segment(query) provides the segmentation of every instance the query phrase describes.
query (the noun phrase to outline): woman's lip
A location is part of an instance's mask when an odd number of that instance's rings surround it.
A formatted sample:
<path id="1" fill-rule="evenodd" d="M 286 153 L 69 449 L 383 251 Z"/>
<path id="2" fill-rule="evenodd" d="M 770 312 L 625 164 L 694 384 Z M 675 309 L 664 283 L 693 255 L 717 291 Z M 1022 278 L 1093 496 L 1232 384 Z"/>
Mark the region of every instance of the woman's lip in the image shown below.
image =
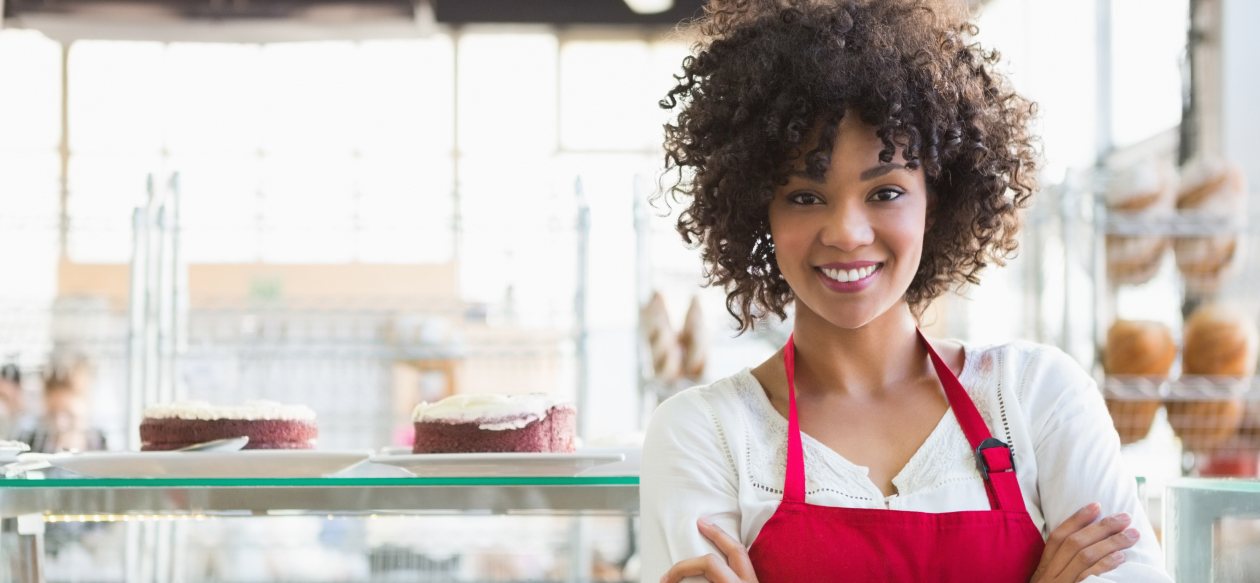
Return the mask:
<path id="1" fill-rule="evenodd" d="M 882 262 L 874 261 L 856 261 L 858 262 L 842 263 L 830 263 L 817 266 L 824 269 L 836 269 L 841 270 L 858 269 L 874 265 L 880 265 Z"/>
<path id="2" fill-rule="evenodd" d="M 844 293 L 851 293 L 861 291 L 871 285 L 876 277 L 882 272 L 883 264 L 876 264 L 878 266 L 869 275 L 862 279 L 850 282 L 841 282 L 831 278 L 824 273 L 821 267 L 814 270 L 825 287 L 834 291 Z"/>

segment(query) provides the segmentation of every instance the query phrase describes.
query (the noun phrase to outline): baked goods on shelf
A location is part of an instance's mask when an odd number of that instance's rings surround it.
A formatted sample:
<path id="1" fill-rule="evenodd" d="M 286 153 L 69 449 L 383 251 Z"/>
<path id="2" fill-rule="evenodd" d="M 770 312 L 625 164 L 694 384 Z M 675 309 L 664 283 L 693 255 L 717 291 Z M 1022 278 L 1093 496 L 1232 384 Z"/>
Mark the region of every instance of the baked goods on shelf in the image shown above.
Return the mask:
<path id="1" fill-rule="evenodd" d="M 1105 194 L 1105 201 L 1109 212 L 1140 222 L 1145 221 L 1153 222 L 1166 218 L 1172 214 L 1176 183 L 1175 171 L 1170 164 L 1149 159 L 1118 173 Z M 1168 238 L 1161 234 L 1153 233 L 1149 235 L 1130 235 L 1108 234 L 1106 238 L 1106 258 L 1109 278 L 1116 283 L 1129 284 L 1140 284 L 1150 280 L 1157 273 L 1168 246 Z"/>
<path id="2" fill-rule="evenodd" d="M 1236 165 L 1212 158 L 1200 158 L 1187 164 L 1178 194 L 1176 205 L 1178 211 L 1187 216 L 1216 217 L 1232 220 L 1246 217 L 1246 181 L 1241 169 Z M 1178 267 L 1185 279 L 1188 291 L 1199 294 L 1211 294 L 1219 290 L 1221 283 L 1235 273 L 1243 263 L 1242 256 L 1246 246 L 1241 233 L 1226 232 L 1219 235 L 1178 237 L 1172 242 Z"/>
<path id="3" fill-rule="evenodd" d="M 655 291 L 640 312 L 640 333 L 650 355 L 652 380 L 668 387 L 680 380 L 700 381 L 703 377 L 708 357 L 708 340 L 703 319 L 703 312 L 699 296 L 693 296 L 687 310 L 681 331 L 675 332 L 668 315 L 664 298 L 661 293 Z"/>
<path id="4" fill-rule="evenodd" d="M 664 297 L 657 291 L 642 309 L 640 315 L 640 329 L 648 345 L 654 378 L 664 381 L 671 381 L 677 379 L 681 373 L 683 356 L 681 344 L 669 320 Z"/>
<path id="5" fill-rule="evenodd" d="M 544 394 L 533 393 L 520 395 L 494 394 L 463 394 L 450 396 L 434 403 L 420 403 L 413 412 L 414 434 L 413 453 L 471 453 L 494 452 L 571 453 L 575 450 L 576 412 L 573 406 Z"/>
<path id="6" fill-rule="evenodd" d="M 1177 348 L 1170 329 L 1164 324 L 1148 321 L 1116 320 L 1108 330 L 1103 360 L 1105 372 L 1110 376 L 1121 377 L 1144 377 L 1136 382 L 1153 381 L 1157 385 L 1158 381 L 1166 379 L 1176 358 Z M 1122 443 L 1128 444 L 1146 437 L 1162 402 L 1157 398 L 1148 398 L 1139 391 L 1124 393 L 1107 392 L 1106 403 Z"/>
<path id="7" fill-rule="evenodd" d="M 199 401 L 188 401 L 153 405 L 145 409 L 139 430 L 143 451 L 172 450 L 207 441 L 245 436 L 250 438 L 244 449 L 308 449 L 313 448 L 318 435 L 315 412 L 304 405 L 287 405 L 269 401 L 249 401 L 242 405 L 222 406 Z"/>
<path id="8" fill-rule="evenodd" d="M 695 380 L 703 378 L 708 356 L 708 340 L 704 328 L 703 313 L 699 297 L 693 296 L 686 314 L 683 327 L 678 337 L 678 341 L 682 352 L 682 360 L 681 373 L 684 378 Z"/>
<path id="9" fill-rule="evenodd" d="M 1249 314 L 1231 306 L 1220 304 L 1209 304 L 1197 309 L 1186 322 L 1184 333 L 1183 372 L 1186 377 L 1202 376 L 1210 378 L 1212 388 L 1206 399 L 1196 395 L 1172 395 L 1166 404 L 1170 423 L 1186 449 L 1202 451 L 1216 447 L 1230 439 L 1238 430 L 1244 414 L 1243 395 L 1255 371 L 1258 343 L 1256 324 Z"/>

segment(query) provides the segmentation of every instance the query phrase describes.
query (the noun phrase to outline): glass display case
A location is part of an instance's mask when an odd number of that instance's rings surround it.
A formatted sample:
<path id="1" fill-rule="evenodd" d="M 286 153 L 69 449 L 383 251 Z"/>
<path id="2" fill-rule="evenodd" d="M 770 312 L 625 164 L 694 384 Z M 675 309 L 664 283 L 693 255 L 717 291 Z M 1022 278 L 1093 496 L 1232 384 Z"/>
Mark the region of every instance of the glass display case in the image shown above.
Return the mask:
<path id="1" fill-rule="evenodd" d="M 196 478 L 113 479 L 73 477 L 38 479 L 0 479 L 0 516 L 3 520 L 4 583 L 41 583 L 46 580 L 113 581 L 355 581 L 406 580 L 410 581 L 627 580 L 626 565 L 634 551 L 633 520 L 638 508 L 638 476 L 598 476 L 582 477 L 452 477 Z M 124 550 L 111 576 L 111 561 L 92 561 L 95 574 L 47 578 L 45 536 L 73 524 L 76 543 L 92 538 L 83 534 L 95 528 L 122 527 L 117 548 Z M 322 574 L 298 575 L 296 569 L 276 567 L 276 556 L 242 543 L 251 537 L 282 539 L 287 562 L 329 561 L 332 554 L 346 553 L 346 564 L 327 565 Z M 262 517 L 273 525 L 248 527 L 246 522 Z M 256 570 L 241 567 L 248 562 L 258 563 Z"/>
<path id="2" fill-rule="evenodd" d="M 1260 578 L 1260 559 L 1254 551 L 1260 547 L 1260 481 L 1192 478 L 1186 478 L 1171 483 L 1166 489 L 1164 500 L 1164 537 L 1168 569 L 1176 581 L 1183 583 L 1226 583 L 1254 581 Z"/>

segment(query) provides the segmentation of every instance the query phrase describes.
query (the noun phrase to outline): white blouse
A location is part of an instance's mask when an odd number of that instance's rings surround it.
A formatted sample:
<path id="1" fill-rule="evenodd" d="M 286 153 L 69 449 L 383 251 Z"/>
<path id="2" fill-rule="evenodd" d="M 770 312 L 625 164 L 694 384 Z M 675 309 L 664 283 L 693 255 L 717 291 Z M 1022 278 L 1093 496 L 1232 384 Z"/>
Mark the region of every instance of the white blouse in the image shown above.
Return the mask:
<path id="1" fill-rule="evenodd" d="M 1100 503 L 1103 517 L 1126 511 L 1141 536 L 1120 567 L 1087 582 L 1172 582 L 1165 571 L 1162 553 L 1139 497 L 1135 479 L 1123 465 L 1119 440 L 1094 380 L 1068 355 L 1054 347 L 1025 342 L 986 346 L 964 344 L 964 367 L 959 377 L 994 436 L 1011 445 L 1021 490 L 1030 516 L 1044 536 L 1091 501 Z M 718 551 L 697 531 L 696 520 L 704 515 L 749 546 L 779 505 L 784 481 L 787 421 L 772 406 L 760 384 L 747 368 L 730 377 L 685 391 L 659 405 L 648 426 L 643 454 L 641 481 L 641 581 L 654 583 L 677 561 Z M 893 480 L 897 494 L 886 497 L 868 477 L 868 468 L 854 464 L 805 433 L 802 437 L 805 453 L 807 502 L 815 505 L 943 513 L 991 508 L 969 444 L 950 410 Z"/>

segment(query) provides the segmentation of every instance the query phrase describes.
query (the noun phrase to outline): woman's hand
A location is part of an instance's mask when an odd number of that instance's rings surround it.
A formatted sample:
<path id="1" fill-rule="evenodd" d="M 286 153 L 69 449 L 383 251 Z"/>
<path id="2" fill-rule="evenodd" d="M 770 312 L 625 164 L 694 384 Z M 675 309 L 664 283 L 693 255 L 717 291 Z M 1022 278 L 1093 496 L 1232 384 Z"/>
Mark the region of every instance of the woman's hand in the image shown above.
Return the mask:
<path id="1" fill-rule="evenodd" d="M 1041 560 L 1029 583 L 1073 583 L 1081 581 L 1092 575 L 1098 575 L 1112 570 L 1124 562 L 1125 556 L 1123 551 L 1137 543 L 1139 532 L 1135 529 L 1127 528 L 1132 520 L 1127 514 L 1119 514 L 1095 521 L 1100 511 L 1099 505 L 1095 503 L 1083 508 L 1070 517 L 1049 535 Z"/>
<path id="2" fill-rule="evenodd" d="M 698 520 L 699 531 L 718 548 L 724 558 L 712 553 L 707 555 L 684 560 L 674 564 L 662 578 L 660 583 L 677 583 L 686 577 L 701 576 L 711 583 L 756 583 L 757 579 L 746 549 L 743 544 L 704 517 Z"/>

